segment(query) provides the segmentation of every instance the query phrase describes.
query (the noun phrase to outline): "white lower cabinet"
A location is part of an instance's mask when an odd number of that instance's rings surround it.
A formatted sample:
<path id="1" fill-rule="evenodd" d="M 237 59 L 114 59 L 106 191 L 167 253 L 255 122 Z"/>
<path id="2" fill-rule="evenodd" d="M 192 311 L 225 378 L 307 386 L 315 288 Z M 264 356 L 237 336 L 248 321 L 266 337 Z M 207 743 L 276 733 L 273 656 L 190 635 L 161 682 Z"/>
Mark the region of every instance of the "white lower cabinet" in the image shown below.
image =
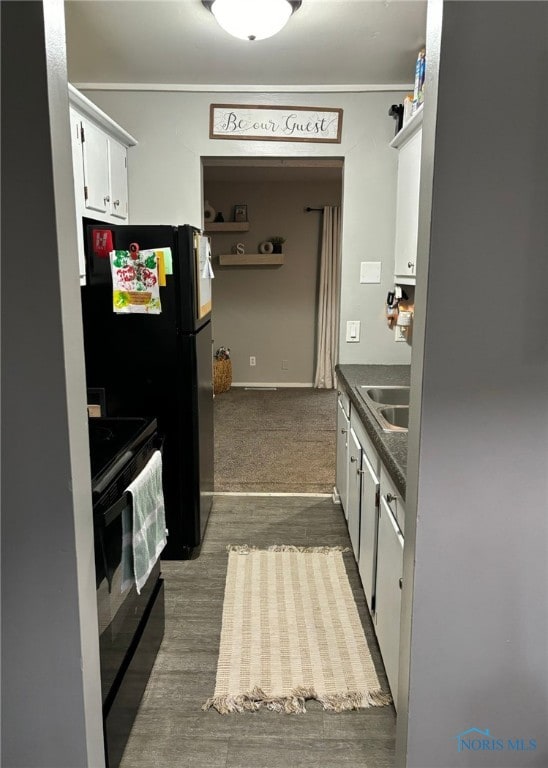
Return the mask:
<path id="1" fill-rule="evenodd" d="M 364 450 L 362 454 L 362 481 L 360 511 L 361 509 L 359 557 L 358 567 L 366 599 L 370 612 L 374 611 L 375 603 L 377 552 L 378 516 L 379 494 L 379 482 L 376 472 Z"/>
<path id="2" fill-rule="evenodd" d="M 404 539 L 386 498 L 381 489 L 379 512 L 375 609 L 375 626 L 377 637 L 394 702 L 396 703 L 398 683 L 400 634 L 401 593 L 402 588 Z"/>
<path id="3" fill-rule="evenodd" d="M 337 407 L 337 430 L 336 453 L 336 486 L 345 516 L 347 518 L 348 473 L 348 442 L 350 429 L 349 408 L 349 403 L 348 398 L 344 399 L 339 392 Z"/>
<path id="4" fill-rule="evenodd" d="M 399 664 L 401 595 L 402 589 L 405 512 L 404 501 L 387 471 L 368 433 L 344 393 L 339 393 L 337 416 L 337 486 L 346 517 L 352 548 L 358 567 L 368 607 L 371 613 L 389 684 L 396 705 Z"/>
<path id="5" fill-rule="evenodd" d="M 355 559 L 358 561 L 359 557 L 360 533 L 360 513 L 362 450 L 361 446 L 353 429 L 350 428 L 348 451 L 348 479 L 347 512 L 348 530 Z"/>

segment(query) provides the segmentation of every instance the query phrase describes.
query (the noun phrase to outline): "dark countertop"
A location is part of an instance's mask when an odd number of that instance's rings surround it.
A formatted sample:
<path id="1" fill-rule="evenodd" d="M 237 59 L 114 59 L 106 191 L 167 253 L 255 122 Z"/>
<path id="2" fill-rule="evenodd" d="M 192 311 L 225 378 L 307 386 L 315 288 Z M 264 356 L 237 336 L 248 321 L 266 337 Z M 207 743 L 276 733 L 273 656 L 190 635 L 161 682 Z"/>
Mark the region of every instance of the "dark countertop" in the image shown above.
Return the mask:
<path id="1" fill-rule="evenodd" d="M 407 453 L 407 432 L 391 433 L 383 432 L 368 408 L 356 393 L 354 388 L 360 385 L 366 384 L 374 386 L 383 385 L 410 385 L 410 365 L 374 365 L 342 364 L 336 366 L 339 386 L 345 390 L 351 401 L 352 407 L 357 413 L 362 423 L 378 452 L 382 461 L 400 493 L 405 499 L 406 483 Z"/>

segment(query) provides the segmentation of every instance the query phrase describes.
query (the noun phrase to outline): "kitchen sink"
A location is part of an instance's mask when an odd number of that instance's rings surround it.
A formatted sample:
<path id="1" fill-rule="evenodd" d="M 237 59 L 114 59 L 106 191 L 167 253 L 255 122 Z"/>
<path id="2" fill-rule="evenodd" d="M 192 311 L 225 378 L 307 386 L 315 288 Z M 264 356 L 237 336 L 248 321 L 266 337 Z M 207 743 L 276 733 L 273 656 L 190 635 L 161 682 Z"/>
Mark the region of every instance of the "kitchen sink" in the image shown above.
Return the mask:
<path id="1" fill-rule="evenodd" d="M 356 391 L 370 411 L 384 432 L 408 432 L 410 387 L 390 385 L 385 386 L 361 385 L 356 387 Z"/>
<path id="2" fill-rule="evenodd" d="M 394 386 L 372 387 L 362 386 L 358 389 L 365 391 L 365 395 L 376 403 L 388 405 L 409 405 L 410 395 L 410 387 L 406 386 Z"/>
<path id="3" fill-rule="evenodd" d="M 409 406 L 400 406 L 396 407 L 388 407 L 379 409 L 379 413 L 392 428 L 407 430 L 409 421 Z"/>

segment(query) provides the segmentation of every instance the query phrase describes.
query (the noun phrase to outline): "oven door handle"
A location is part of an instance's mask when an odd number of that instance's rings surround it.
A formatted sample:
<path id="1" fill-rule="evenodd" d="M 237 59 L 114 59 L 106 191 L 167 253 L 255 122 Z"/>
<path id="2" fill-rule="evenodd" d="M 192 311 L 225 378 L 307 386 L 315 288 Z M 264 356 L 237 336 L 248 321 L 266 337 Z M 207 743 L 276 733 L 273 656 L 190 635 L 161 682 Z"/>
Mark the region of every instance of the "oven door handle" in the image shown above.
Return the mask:
<path id="1" fill-rule="evenodd" d="M 117 460 L 101 481 L 94 488 L 95 494 L 101 494 L 108 486 L 112 480 L 119 472 L 134 456 L 134 451 L 128 450 L 121 456 Z"/>
<path id="2" fill-rule="evenodd" d="M 130 502 L 128 495 L 125 491 L 122 496 L 101 515 L 101 527 L 106 528 L 119 517 Z"/>
<path id="3" fill-rule="evenodd" d="M 103 527 L 110 525 L 115 519 L 121 515 L 128 503 L 132 503 L 125 492 L 120 499 L 119 499 L 104 512 L 100 516 L 100 522 Z M 165 439 L 165 437 L 158 436 L 156 442 L 156 450 L 159 450 L 163 455 L 163 450 Z M 124 464 L 128 457 L 128 455 L 134 455 L 128 452 L 122 458 L 113 468 L 112 474 L 119 464 Z"/>

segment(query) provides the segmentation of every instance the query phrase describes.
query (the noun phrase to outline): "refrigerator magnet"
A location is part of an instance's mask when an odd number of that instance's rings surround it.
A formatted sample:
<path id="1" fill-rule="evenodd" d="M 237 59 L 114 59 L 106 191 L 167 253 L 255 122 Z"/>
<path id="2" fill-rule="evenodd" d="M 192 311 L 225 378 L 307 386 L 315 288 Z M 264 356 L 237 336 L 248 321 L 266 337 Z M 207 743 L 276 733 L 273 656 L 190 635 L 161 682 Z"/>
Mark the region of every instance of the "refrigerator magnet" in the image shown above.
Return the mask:
<path id="1" fill-rule="evenodd" d="M 165 265 L 164 254 L 163 250 L 154 250 L 157 259 L 158 279 L 158 283 L 159 287 L 166 287 L 166 274 Z"/>
<path id="2" fill-rule="evenodd" d="M 92 229 L 92 250 L 95 256 L 99 258 L 109 258 L 109 254 L 114 249 L 112 231 L 107 229 Z"/>

